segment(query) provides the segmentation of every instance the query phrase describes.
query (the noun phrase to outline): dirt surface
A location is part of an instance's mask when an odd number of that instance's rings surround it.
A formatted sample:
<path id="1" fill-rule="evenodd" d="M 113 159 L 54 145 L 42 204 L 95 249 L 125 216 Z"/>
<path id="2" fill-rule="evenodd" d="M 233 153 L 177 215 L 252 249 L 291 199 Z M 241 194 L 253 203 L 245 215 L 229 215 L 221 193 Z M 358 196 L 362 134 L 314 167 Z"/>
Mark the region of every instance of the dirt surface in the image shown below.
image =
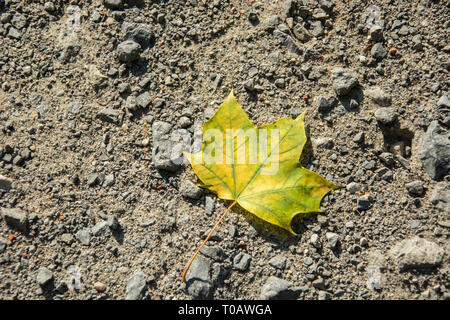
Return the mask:
<path id="1" fill-rule="evenodd" d="M 450 156 L 449 131 L 449 3 L 445 1 L 283 1 L 129 1 L 125 0 L 85 1 L 28 1 L 0 0 L 0 299 L 449 299 Z M 330 192 L 322 203 L 322 213 L 295 220 L 296 237 L 263 222 L 239 208 L 233 208 L 192 266 L 185 284 L 180 277 L 187 262 L 228 204 L 214 195 L 195 188 L 196 178 L 190 166 L 154 162 L 172 142 L 154 136 L 184 128 L 190 134 L 214 113 L 231 89 L 253 123 L 260 125 L 285 117 L 294 117 L 305 111 L 309 142 L 300 163 L 344 188 Z"/>

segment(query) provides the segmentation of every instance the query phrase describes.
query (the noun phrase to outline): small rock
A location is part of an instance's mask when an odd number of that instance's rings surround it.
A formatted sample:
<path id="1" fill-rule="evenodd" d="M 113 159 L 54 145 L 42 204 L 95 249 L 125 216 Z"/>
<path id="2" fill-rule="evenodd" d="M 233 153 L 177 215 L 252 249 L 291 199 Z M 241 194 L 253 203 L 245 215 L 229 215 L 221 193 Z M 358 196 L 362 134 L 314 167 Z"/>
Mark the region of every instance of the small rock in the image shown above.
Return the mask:
<path id="1" fill-rule="evenodd" d="M 405 186 L 410 195 L 415 196 L 419 196 L 423 195 L 424 192 L 423 181 L 417 180 L 406 184 Z"/>
<path id="2" fill-rule="evenodd" d="M 355 182 L 351 182 L 345 187 L 347 190 L 347 191 L 353 194 L 354 193 L 358 193 L 356 192 L 361 191 L 361 187 L 359 183 Z"/>
<path id="3" fill-rule="evenodd" d="M 185 197 L 192 199 L 198 199 L 202 196 L 203 192 L 203 190 L 189 180 L 188 180 L 181 182 L 180 190 L 181 194 Z"/>
<path id="4" fill-rule="evenodd" d="M 44 267 L 40 267 L 37 273 L 36 282 L 42 287 L 43 287 L 49 283 L 50 283 L 51 280 L 53 280 L 53 273 L 48 269 Z"/>
<path id="5" fill-rule="evenodd" d="M 122 0 L 104 0 L 104 2 L 105 6 L 111 9 L 119 9 L 121 8 L 123 4 L 122 5 Z"/>
<path id="6" fill-rule="evenodd" d="M 327 248 L 332 249 L 332 250 L 336 249 L 339 239 L 339 235 L 335 233 L 329 232 L 326 233 L 327 244 Z"/>
<path id="7" fill-rule="evenodd" d="M 395 109 L 388 107 L 386 108 L 381 108 L 377 109 L 375 113 L 375 117 L 378 122 L 383 124 L 386 125 L 393 123 L 397 118 L 397 114 L 395 110 Z"/>
<path id="8" fill-rule="evenodd" d="M 107 233 L 107 232 L 109 229 L 109 225 L 107 221 L 100 221 L 91 228 L 91 231 L 94 236 L 99 236 L 99 235 Z"/>
<path id="9" fill-rule="evenodd" d="M 9 191 L 11 189 L 12 185 L 12 180 L 4 176 L 0 175 L 0 190 Z"/>
<path id="10" fill-rule="evenodd" d="M 436 267 L 442 263 L 444 254 L 444 250 L 436 243 L 417 237 L 414 238 L 403 240 L 391 249 L 390 253 L 400 269 L 402 271 L 409 269 L 415 269 Z"/>
<path id="11" fill-rule="evenodd" d="M 246 271 L 248 268 L 250 264 L 251 260 L 251 256 L 245 253 L 240 252 L 234 257 L 233 262 L 233 268 L 240 271 Z"/>
<path id="12" fill-rule="evenodd" d="M 212 278 L 210 272 L 212 265 L 211 261 L 208 259 L 199 255 L 196 257 L 186 275 L 186 279 L 187 291 L 190 296 L 194 299 L 206 299 L 210 298 L 213 292 Z"/>
<path id="13" fill-rule="evenodd" d="M 134 275 L 127 280 L 126 289 L 126 300 L 141 300 L 147 288 L 147 275 L 141 271 L 137 271 Z"/>
<path id="14" fill-rule="evenodd" d="M 1 237 L 0 238 L 0 254 L 4 252 L 6 250 L 7 244 L 7 240 Z"/>
<path id="15" fill-rule="evenodd" d="M 82 109 L 82 104 L 78 102 L 73 101 L 69 103 L 68 103 L 67 107 L 66 107 L 69 112 L 73 114 L 79 114 Z"/>
<path id="16" fill-rule="evenodd" d="M 137 43 L 131 40 L 126 40 L 118 45 L 117 50 L 118 57 L 120 61 L 125 62 L 132 62 L 138 59 L 139 59 L 141 48 L 141 46 Z"/>
<path id="17" fill-rule="evenodd" d="M 360 197 L 359 197 L 357 201 L 357 205 L 359 210 L 366 210 L 370 209 L 372 205 L 371 203 L 371 199 L 369 195 L 364 195 Z"/>
<path id="18" fill-rule="evenodd" d="M 382 27 L 378 26 L 374 26 L 370 28 L 369 33 L 369 39 L 375 42 L 381 42 L 384 40 L 383 37 L 383 31 Z"/>
<path id="19" fill-rule="evenodd" d="M 443 182 L 438 183 L 432 192 L 430 199 L 431 203 L 441 209 L 448 213 L 450 213 L 450 183 L 445 181 Z"/>
<path id="20" fill-rule="evenodd" d="M 343 68 L 336 68 L 332 70 L 332 72 L 333 88 L 338 96 L 343 96 L 349 93 L 353 87 L 354 88 L 358 83 L 358 80 L 356 76 L 351 72 L 347 69 Z"/>
<path id="21" fill-rule="evenodd" d="M 87 228 L 83 229 L 82 229 L 77 232 L 76 231 L 75 237 L 80 243 L 86 246 L 89 246 L 90 242 L 90 230 Z"/>
<path id="22" fill-rule="evenodd" d="M 111 123 L 118 125 L 120 124 L 122 120 L 123 114 L 121 111 L 113 109 L 108 108 L 104 108 L 97 113 L 97 118 L 103 121 Z"/>
<path id="23" fill-rule="evenodd" d="M 316 248 L 319 249 L 321 247 L 321 243 L 318 235 L 317 234 L 313 234 L 311 237 L 309 242 Z"/>
<path id="24" fill-rule="evenodd" d="M 275 256 L 269 260 L 269 264 L 273 267 L 282 270 L 286 267 L 286 258 L 282 256 Z"/>
<path id="25" fill-rule="evenodd" d="M 437 120 L 431 122 L 427 130 L 423 136 L 419 152 L 419 159 L 421 160 L 426 172 L 433 180 L 437 180 L 448 173 L 450 168 L 450 134 L 440 127 L 440 126 Z"/>
<path id="26" fill-rule="evenodd" d="M 26 232 L 27 231 L 27 227 L 28 221 L 27 213 L 19 209 L 13 208 L 0 208 L 0 210 L 7 225 L 12 228 L 16 229 L 22 232 Z"/>
<path id="27" fill-rule="evenodd" d="M 100 282 L 96 282 L 93 287 L 96 291 L 101 293 L 106 291 L 106 285 L 104 283 Z"/>
<path id="28" fill-rule="evenodd" d="M 382 59 L 387 55 L 387 51 L 383 44 L 379 42 L 372 46 L 371 53 L 372 57 L 376 59 Z"/>
<path id="29" fill-rule="evenodd" d="M 266 300 L 294 300 L 298 298 L 301 291 L 299 287 L 294 286 L 291 282 L 274 276 L 270 276 L 267 281 L 262 288 L 261 293 L 261 299 Z"/>
<path id="30" fill-rule="evenodd" d="M 365 91 L 365 94 L 375 103 L 383 107 L 389 107 L 391 103 L 391 96 L 379 87 L 374 87 Z"/>

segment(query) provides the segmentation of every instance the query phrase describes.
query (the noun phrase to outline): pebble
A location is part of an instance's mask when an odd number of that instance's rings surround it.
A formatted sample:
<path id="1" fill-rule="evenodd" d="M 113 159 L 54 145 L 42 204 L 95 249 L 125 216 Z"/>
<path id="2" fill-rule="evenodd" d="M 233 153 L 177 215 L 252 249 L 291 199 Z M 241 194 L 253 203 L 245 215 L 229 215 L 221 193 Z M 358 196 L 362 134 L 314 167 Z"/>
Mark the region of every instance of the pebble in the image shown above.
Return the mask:
<path id="1" fill-rule="evenodd" d="M 277 269 L 283 270 L 286 266 L 286 258 L 282 256 L 277 255 L 269 260 L 269 265 Z"/>
<path id="2" fill-rule="evenodd" d="M 443 129 L 436 120 L 431 122 L 422 138 L 422 141 L 419 150 L 419 159 L 421 160 L 427 174 L 434 180 L 438 180 L 449 172 L 450 168 L 450 134 Z"/>
<path id="3" fill-rule="evenodd" d="M 233 262 L 233 268 L 240 271 L 246 271 L 249 267 L 251 260 L 251 256 L 248 254 L 240 252 L 234 257 Z"/>
<path id="4" fill-rule="evenodd" d="M 261 290 L 261 299 L 266 300 L 294 300 L 298 298 L 301 291 L 300 288 L 296 286 L 292 283 L 288 281 L 271 275 L 263 286 Z"/>
<path id="5" fill-rule="evenodd" d="M 89 246 L 90 242 L 90 229 L 86 228 L 82 229 L 79 230 L 79 231 L 75 233 L 75 238 L 82 244 L 86 246 Z"/>
<path id="6" fill-rule="evenodd" d="M 126 40 L 118 45 L 117 49 L 118 59 L 123 62 L 132 62 L 138 60 L 140 56 L 141 46 L 137 43 L 131 40 Z"/>
<path id="7" fill-rule="evenodd" d="M 0 175 L 0 190 L 9 191 L 12 187 L 12 180 L 2 175 Z"/>
<path id="8" fill-rule="evenodd" d="M 97 292 L 102 293 L 106 291 L 106 285 L 104 283 L 100 282 L 96 282 L 93 287 Z"/>
<path id="9" fill-rule="evenodd" d="M 184 197 L 192 199 L 200 199 L 203 194 L 203 190 L 196 185 L 191 181 L 190 180 L 186 180 L 181 183 L 180 190 L 181 193 Z"/>
<path id="10" fill-rule="evenodd" d="M 358 80 L 356 76 L 349 70 L 344 68 L 334 68 L 331 75 L 333 82 L 333 88 L 338 96 L 343 96 L 348 94 L 351 90 L 353 88 L 358 84 Z"/>
<path id="11" fill-rule="evenodd" d="M 413 238 L 404 240 L 395 245 L 391 250 L 390 254 L 402 272 L 408 269 L 416 269 L 436 267 L 442 263 L 444 255 L 444 251 L 437 243 L 418 237 L 413 237 Z"/>
<path id="12" fill-rule="evenodd" d="M 395 109 L 388 107 L 384 107 L 376 110 L 375 115 L 376 120 L 380 123 L 386 125 L 393 123 L 397 118 L 397 114 L 395 110 Z"/>
<path id="13" fill-rule="evenodd" d="M 419 196 L 423 195 L 424 192 L 423 181 L 417 180 L 406 184 L 405 186 L 410 195 L 415 196 Z"/>
<path id="14" fill-rule="evenodd" d="M 42 287 L 46 286 L 49 282 L 53 280 L 53 273 L 48 269 L 44 267 L 40 267 L 37 273 L 36 282 Z"/>
<path id="15" fill-rule="evenodd" d="M 22 232 L 27 232 L 28 222 L 28 217 L 27 213 L 19 209 L 13 208 L 0 208 L 0 212 L 1 212 L 4 220 L 7 225 L 12 228 L 18 230 Z"/>
<path id="16" fill-rule="evenodd" d="M 327 243 L 326 247 L 333 250 L 336 249 L 339 239 L 339 235 L 335 233 L 329 232 L 327 232 L 326 235 Z"/>
<path id="17" fill-rule="evenodd" d="M 141 300 L 147 288 L 147 276 L 144 272 L 140 271 L 136 271 L 134 275 L 127 280 L 126 287 L 126 300 Z"/>

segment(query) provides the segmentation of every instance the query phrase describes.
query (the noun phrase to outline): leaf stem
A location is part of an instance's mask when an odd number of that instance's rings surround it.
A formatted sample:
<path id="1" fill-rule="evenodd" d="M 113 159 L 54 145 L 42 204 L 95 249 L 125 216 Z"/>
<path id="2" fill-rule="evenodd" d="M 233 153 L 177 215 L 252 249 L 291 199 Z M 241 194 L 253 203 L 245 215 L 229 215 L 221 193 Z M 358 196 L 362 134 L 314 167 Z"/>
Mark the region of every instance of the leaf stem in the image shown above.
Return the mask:
<path id="1" fill-rule="evenodd" d="M 195 258 L 197 256 L 201 249 L 210 238 L 215 230 L 226 215 L 230 210 L 237 202 L 235 200 L 226 210 L 218 220 L 209 233 L 203 242 L 194 254 L 187 265 L 182 275 L 182 282 L 186 282 L 186 274 Z"/>

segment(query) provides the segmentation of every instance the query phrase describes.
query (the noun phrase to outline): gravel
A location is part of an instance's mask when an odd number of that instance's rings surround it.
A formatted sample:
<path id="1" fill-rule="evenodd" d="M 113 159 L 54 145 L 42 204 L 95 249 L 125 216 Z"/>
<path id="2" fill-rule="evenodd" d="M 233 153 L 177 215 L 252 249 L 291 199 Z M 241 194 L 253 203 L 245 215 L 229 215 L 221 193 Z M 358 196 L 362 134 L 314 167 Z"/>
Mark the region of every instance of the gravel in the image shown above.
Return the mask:
<path id="1" fill-rule="evenodd" d="M 448 299 L 449 205 L 448 131 L 450 124 L 448 65 L 448 9 L 441 1 L 389 3 L 350 1 L 205 1 L 45 1 L 1 1 L 0 8 L 0 251 L 0 299 L 119 300 L 127 297 L 127 283 L 137 269 L 147 275 L 141 299 L 250 299 L 282 297 L 305 300 L 329 299 L 394 300 Z M 205 190 L 199 191 L 195 174 L 182 155 L 184 137 L 201 143 L 201 123 L 211 118 L 231 89 L 252 122 L 259 126 L 304 113 L 308 139 L 298 163 L 342 187 L 329 193 L 320 204 L 321 214 L 306 214 L 294 219 L 293 227 L 297 235 L 287 234 L 235 206 L 224 219 L 210 241 L 195 260 L 186 283 L 179 282 L 184 267 L 221 214 L 230 203 Z M 403 241 L 417 237 L 433 243 L 430 252 L 445 252 L 441 262 L 431 267 L 400 268 L 402 258 L 394 258 L 389 251 Z M 55 282 L 41 287 L 35 279 L 41 267 L 52 271 Z M 286 261 L 283 268 L 272 267 L 274 256 Z M 20 213 L 4 218 L 5 209 Z M 339 235 L 333 250 L 333 240 L 326 233 Z M 386 262 L 372 261 L 374 255 L 381 256 Z M 428 248 L 417 255 L 427 257 Z"/>

